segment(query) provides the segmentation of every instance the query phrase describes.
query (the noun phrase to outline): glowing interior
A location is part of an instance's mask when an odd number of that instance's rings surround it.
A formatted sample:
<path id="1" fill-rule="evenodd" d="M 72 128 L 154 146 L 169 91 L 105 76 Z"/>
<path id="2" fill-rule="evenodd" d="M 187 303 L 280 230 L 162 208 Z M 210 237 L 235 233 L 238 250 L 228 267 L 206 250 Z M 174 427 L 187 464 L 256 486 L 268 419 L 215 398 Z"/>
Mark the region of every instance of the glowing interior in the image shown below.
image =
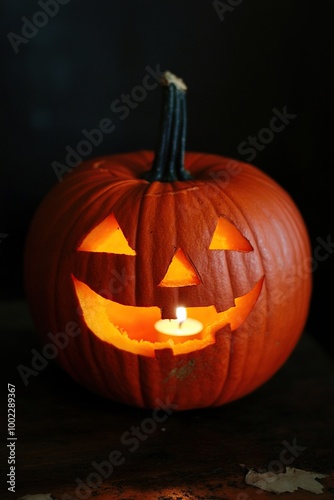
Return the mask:
<path id="1" fill-rule="evenodd" d="M 84 239 L 78 249 L 79 251 L 100 252 L 104 252 L 129 255 L 136 255 L 136 253 L 129 245 L 113 213 L 112 213 L 93 229 Z"/>
<path id="2" fill-rule="evenodd" d="M 177 287 L 197 285 L 201 282 L 192 264 L 180 247 L 173 257 L 171 262 L 163 279 L 159 284 L 159 286 L 164 287 Z"/>
<path id="3" fill-rule="evenodd" d="M 218 221 L 212 240 L 210 244 L 209 249 L 214 250 L 233 250 L 237 251 L 248 252 L 253 250 L 253 248 L 247 239 L 244 237 L 236 226 L 224 216 L 220 216 Z"/>
<path id="4" fill-rule="evenodd" d="M 154 357 L 156 349 L 171 348 L 175 354 L 186 353 L 201 349 L 215 342 L 215 333 L 227 324 L 231 325 L 232 330 L 237 329 L 246 319 L 252 310 L 260 294 L 262 288 L 264 277 L 259 280 L 249 292 L 235 299 L 235 305 L 227 310 L 217 313 L 215 306 L 201 307 L 187 307 L 187 317 L 196 319 L 202 322 L 204 326 L 201 339 L 186 340 L 185 342 L 174 344 L 173 340 L 169 338 L 166 342 L 157 341 L 158 335 L 154 328 L 154 323 L 161 318 L 161 313 L 159 308 L 155 306 L 149 307 L 139 307 L 123 305 L 100 296 L 84 283 L 72 276 L 76 292 L 82 311 L 85 323 L 92 332 L 103 341 L 107 342 L 121 349 L 134 353 Z"/>

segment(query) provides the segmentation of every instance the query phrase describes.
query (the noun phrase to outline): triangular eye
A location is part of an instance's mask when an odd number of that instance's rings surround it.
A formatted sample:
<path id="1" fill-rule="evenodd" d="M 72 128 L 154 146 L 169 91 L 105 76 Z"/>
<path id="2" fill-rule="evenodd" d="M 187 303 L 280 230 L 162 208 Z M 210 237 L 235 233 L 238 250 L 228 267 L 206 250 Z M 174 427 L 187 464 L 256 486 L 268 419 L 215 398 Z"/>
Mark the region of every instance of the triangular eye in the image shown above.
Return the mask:
<path id="1" fill-rule="evenodd" d="M 101 252 L 130 255 L 136 255 L 136 253 L 129 245 L 113 213 L 107 217 L 90 232 L 84 239 L 78 249 L 78 251 L 97 252 Z"/>
<path id="2" fill-rule="evenodd" d="M 197 285 L 201 283 L 201 281 L 194 267 L 180 247 L 174 255 L 165 275 L 163 279 L 158 286 L 165 287 L 177 287 Z"/>
<path id="3" fill-rule="evenodd" d="M 253 251 L 253 248 L 249 242 L 241 233 L 237 227 L 230 220 L 223 216 L 220 216 L 216 228 L 214 232 L 212 240 L 209 247 L 210 250 L 231 250 L 243 252 L 248 252 Z"/>

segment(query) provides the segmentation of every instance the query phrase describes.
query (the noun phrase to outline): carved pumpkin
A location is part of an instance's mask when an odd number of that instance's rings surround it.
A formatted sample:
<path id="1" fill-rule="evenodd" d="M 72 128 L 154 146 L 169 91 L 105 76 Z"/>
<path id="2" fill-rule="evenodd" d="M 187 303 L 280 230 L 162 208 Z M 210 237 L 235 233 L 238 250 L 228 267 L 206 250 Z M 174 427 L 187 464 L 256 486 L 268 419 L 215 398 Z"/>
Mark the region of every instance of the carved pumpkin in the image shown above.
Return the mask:
<path id="1" fill-rule="evenodd" d="M 183 82 L 168 73 L 164 77 L 165 101 L 160 144 L 156 154 L 146 151 L 108 156 L 87 161 L 79 166 L 51 191 L 38 210 L 32 223 L 26 247 L 25 278 L 28 300 L 42 339 L 48 341 L 47 333 L 63 331 L 71 321 L 78 325 L 80 333 L 59 350 L 57 360 L 74 379 L 91 390 L 119 402 L 142 407 L 155 407 L 158 398 L 179 410 L 218 405 L 242 397 L 269 379 L 286 360 L 301 335 L 307 317 L 311 290 L 309 240 L 301 215 L 288 194 L 274 181 L 256 167 L 219 156 L 185 152 L 185 88 Z M 189 317 L 202 323 L 203 328 L 199 335 L 176 338 L 160 336 L 154 325 L 161 319 L 174 319 L 177 306 L 184 306 Z"/>

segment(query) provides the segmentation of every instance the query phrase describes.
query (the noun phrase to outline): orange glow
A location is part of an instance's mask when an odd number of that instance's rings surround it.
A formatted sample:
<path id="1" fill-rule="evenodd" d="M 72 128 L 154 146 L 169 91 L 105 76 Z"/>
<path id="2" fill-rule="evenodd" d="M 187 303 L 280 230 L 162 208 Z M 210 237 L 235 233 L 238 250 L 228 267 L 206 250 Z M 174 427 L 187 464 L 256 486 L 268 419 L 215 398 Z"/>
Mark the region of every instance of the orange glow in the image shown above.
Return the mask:
<path id="1" fill-rule="evenodd" d="M 139 307 L 123 305 L 100 296 L 84 283 L 72 276 L 76 292 L 86 325 L 98 338 L 128 352 L 154 357 L 156 350 L 167 348 L 172 349 L 174 354 L 186 353 L 201 349 L 215 342 L 215 333 L 227 324 L 231 325 L 232 330 L 237 329 L 247 318 L 257 301 L 263 286 L 264 276 L 259 280 L 249 292 L 235 299 L 235 305 L 227 310 L 219 313 L 214 306 L 202 307 L 186 307 L 188 317 L 199 320 L 204 326 L 200 339 L 187 340 L 181 343 L 174 343 L 172 339 L 162 342 L 158 336 L 158 333 L 153 326 L 161 317 L 160 310 L 157 306 L 147 307 Z"/>
<path id="2" fill-rule="evenodd" d="M 192 264 L 185 254 L 181 248 L 179 248 L 173 257 L 171 262 L 163 279 L 159 284 L 159 286 L 164 287 L 176 287 L 191 286 L 200 284 L 201 282 Z"/>
<path id="3" fill-rule="evenodd" d="M 176 307 L 176 319 L 160 319 L 154 326 L 158 333 L 158 341 L 165 341 L 171 338 L 175 344 L 176 343 L 184 342 L 188 340 L 201 339 L 202 337 L 203 324 L 197 320 L 187 317 L 187 309 L 184 307 Z"/>
<path id="4" fill-rule="evenodd" d="M 78 249 L 80 251 L 101 252 L 130 255 L 136 255 L 136 253 L 129 245 L 113 213 L 112 213 L 93 229 L 84 239 Z"/>
<path id="5" fill-rule="evenodd" d="M 236 226 L 224 216 L 220 216 L 211 242 L 209 248 L 211 250 L 232 250 L 244 252 L 248 252 L 253 250 L 253 248 L 250 244 L 248 240 L 244 237 Z"/>

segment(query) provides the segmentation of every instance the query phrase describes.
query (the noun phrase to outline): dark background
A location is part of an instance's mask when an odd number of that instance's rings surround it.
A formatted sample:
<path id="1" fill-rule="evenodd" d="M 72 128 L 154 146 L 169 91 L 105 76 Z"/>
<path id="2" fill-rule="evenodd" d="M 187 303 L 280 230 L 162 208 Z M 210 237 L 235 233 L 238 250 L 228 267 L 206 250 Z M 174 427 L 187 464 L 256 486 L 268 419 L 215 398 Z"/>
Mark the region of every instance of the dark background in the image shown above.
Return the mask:
<path id="1" fill-rule="evenodd" d="M 66 146 L 75 147 L 84 137 L 81 130 L 96 128 L 103 117 L 112 119 L 117 128 L 92 150 L 90 157 L 119 152 L 155 147 L 161 100 L 159 89 L 152 90 L 124 120 L 110 110 L 111 103 L 143 82 L 147 67 L 167 69 L 182 77 L 188 85 L 188 126 L 187 149 L 215 153 L 244 160 L 248 157 L 239 153 L 238 146 L 250 135 L 256 136 L 260 129 L 268 127 L 274 108 L 298 115 L 251 161 L 274 178 L 292 195 L 308 226 L 313 252 L 317 246 L 319 237 L 326 241 L 333 233 L 332 213 L 333 185 L 332 148 L 333 138 L 333 63 L 334 59 L 333 32 L 334 10 L 332 1 L 256 0 L 231 1 L 230 10 L 218 15 L 212 1 L 85 1 L 71 0 L 65 5 L 59 5 L 59 12 L 25 44 L 21 42 L 16 55 L 7 35 L 10 31 L 22 37 L 23 15 L 31 21 L 36 12 L 42 10 L 36 0 L 2 0 L 2 94 L 3 102 L 1 135 L 4 153 L 1 164 L 0 297 L 5 300 L 24 299 L 22 279 L 22 259 L 25 237 L 32 216 L 43 197 L 58 180 L 51 165 L 55 160 L 65 164 Z M 331 349 L 334 254 L 328 253 L 328 258 L 319 263 L 314 273 L 314 287 L 308 329 Z"/>

